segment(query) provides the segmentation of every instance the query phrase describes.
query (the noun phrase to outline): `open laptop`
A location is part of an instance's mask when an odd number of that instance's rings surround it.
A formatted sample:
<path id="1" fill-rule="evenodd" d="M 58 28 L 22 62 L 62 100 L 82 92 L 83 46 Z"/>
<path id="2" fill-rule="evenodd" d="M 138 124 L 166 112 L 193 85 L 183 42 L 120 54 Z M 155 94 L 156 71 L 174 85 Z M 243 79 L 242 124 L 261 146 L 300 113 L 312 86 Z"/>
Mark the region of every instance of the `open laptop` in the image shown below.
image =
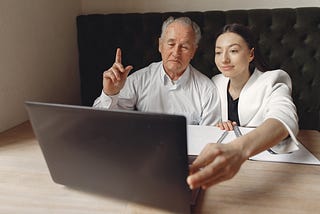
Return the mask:
<path id="1" fill-rule="evenodd" d="M 101 110 L 88 107 L 34 102 L 25 102 L 26 106 L 33 129 L 37 138 L 47 164 L 53 181 L 67 186 L 139 203 L 178 213 L 189 213 L 192 206 L 195 202 L 195 197 L 191 197 L 191 192 L 186 182 L 188 171 L 186 120 L 184 116 L 136 112 L 132 111 L 121 111 Z"/>

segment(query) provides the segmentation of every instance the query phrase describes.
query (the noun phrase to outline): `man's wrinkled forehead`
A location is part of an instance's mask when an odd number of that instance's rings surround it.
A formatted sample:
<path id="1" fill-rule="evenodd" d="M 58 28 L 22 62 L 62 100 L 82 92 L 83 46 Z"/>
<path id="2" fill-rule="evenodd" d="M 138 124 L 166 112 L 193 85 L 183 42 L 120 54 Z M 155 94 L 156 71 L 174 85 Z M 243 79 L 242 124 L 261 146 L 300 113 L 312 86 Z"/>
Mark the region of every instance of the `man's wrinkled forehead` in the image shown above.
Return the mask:
<path id="1" fill-rule="evenodd" d="M 173 40 L 177 39 L 182 40 L 185 42 L 192 43 L 195 41 L 195 34 L 191 26 L 183 22 L 179 21 L 176 20 L 168 25 L 164 33 L 164 38 L 162 39 L 169 40 Z"/>

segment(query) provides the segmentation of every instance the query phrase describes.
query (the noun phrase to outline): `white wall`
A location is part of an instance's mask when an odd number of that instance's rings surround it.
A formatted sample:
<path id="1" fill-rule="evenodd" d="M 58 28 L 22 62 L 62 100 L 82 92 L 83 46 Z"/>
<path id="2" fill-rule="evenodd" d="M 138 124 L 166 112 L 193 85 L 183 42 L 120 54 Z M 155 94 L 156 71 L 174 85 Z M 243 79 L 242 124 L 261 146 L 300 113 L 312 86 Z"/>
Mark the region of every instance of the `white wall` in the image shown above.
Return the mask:
<path id="1" fill-rule="evenodd" d="M 138 12 L 158 12 L 181 11 L 197 11 L 220 10 L 242 9 L 263 8 L 283 8 L 287 7 L 291 8 L 302 7 L 320 7 L 320 0 L 82 0 L 82 10 L 84 14 L 91 13 L 115 13 Z"/>
<path id="2" fill-rule="evenodd" d="M 0 0 L 0 132 L 23 122 L 28 119 L 24 104 L 24 100 L 47 101 L 76 104 L 80 102 L 80 90 L 78 66 L 76 23 L 76 15 L 81 14 L 81 0 Z"/>

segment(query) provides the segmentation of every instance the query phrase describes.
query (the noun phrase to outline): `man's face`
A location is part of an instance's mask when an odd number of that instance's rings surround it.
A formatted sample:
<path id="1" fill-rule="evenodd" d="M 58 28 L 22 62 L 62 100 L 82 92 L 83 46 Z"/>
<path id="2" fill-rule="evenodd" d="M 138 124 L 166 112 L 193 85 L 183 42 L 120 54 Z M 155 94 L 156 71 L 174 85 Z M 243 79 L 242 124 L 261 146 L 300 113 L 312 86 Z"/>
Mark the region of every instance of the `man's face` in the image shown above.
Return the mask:
<path id="1" fill-rule="evenodd" d="M 159 50 L 161 54 L 163 62 L 164 68 L 167 74 L 174 80 L 181 76 L 189 64 L 195 53 L 197 46 L 195 43 L 195 35 L 192 27 L 184 23 L 177 21 L 175 21 L 168 26 L 162 38 L 159 38 Z"/>

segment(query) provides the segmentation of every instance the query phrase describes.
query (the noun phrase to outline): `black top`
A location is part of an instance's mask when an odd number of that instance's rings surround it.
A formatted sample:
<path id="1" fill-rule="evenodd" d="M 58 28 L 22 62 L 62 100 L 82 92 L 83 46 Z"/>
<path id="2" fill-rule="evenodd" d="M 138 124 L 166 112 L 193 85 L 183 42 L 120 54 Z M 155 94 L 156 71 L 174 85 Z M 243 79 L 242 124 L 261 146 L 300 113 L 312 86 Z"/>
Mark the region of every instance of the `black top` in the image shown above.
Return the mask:
<path id="1" fill-rule="evenodd" d="M 229 92 L 230 91 L 227 91 L 228 107 L 228 120 L 233 121 L 231 122 L 236 122 L 238 126 L 239 125 L 240 125 L 238 113 L 238 104 L 239 98 L 238 98 L 234 100 L 233 99 Z"/>

